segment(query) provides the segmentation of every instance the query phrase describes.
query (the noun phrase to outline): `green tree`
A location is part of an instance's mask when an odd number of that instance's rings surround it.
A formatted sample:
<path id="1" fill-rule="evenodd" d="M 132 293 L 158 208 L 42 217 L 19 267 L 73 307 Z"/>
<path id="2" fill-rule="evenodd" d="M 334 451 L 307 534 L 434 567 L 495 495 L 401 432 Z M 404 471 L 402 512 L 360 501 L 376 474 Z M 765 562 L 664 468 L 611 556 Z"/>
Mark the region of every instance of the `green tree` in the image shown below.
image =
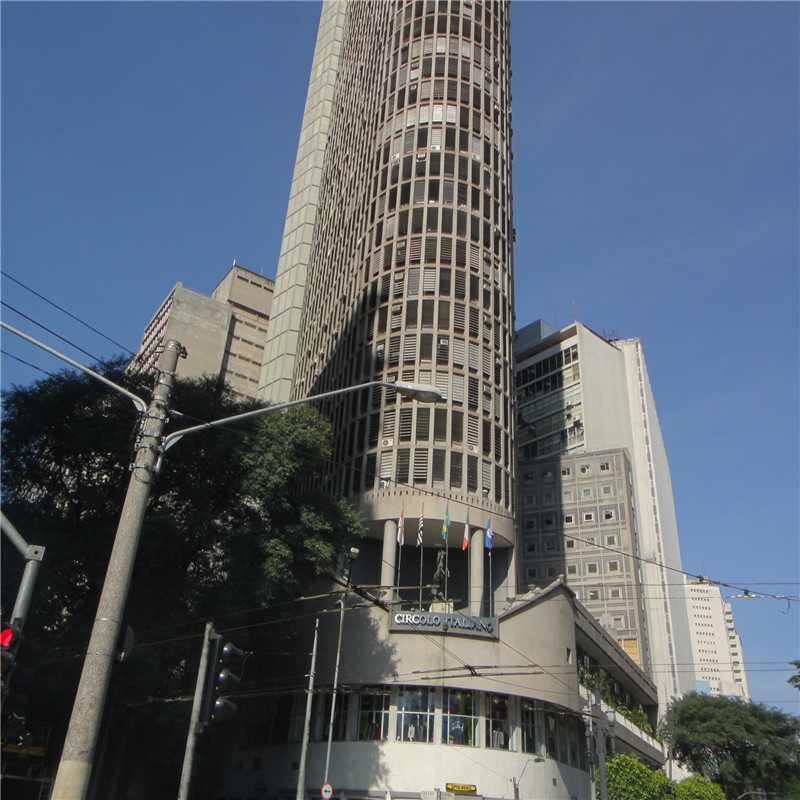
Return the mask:
<path id="1" fill-rule="evenodd" d="M 318 488 L 330 455 L 330 427 L 311 406 L 302 406 L 189 436 L 168 451 L 150 497 L 126 611 L 127 620 L 136 632 L 136 645 L 129 659 L 115 669 L 111 692 L 114 717 L 111 729 L 127 732 L 126 763 L 148 763 L 148 797 L 175 797 L 187 725 L 189 705 L 164 702 L 193 692 L 204 621 L 213 618 L 218 628 L 239 627 L 237 645 L 261 652 L 277 651 L 293 628 L 283 618 L 299 612 L 289 601 L 332 567 L 336 558 L 363 530 L 362 520 L 352 507 Z M 48 648 L 28 716 L 53 722 L 53 755 L 58 756 L 129 476 L 136 417 L 131 401 L 86 376 L 66 372 L 26 387 L 14 387 L 3 396 L 2 495 L 4 513 L 28 541 L 47 547 L 25 632 L 47 640 Z M 178 381 L 173 396 L 169 431 L 236 414 L 256 406 L 238 401 L 223 383 L 214 380 Z M 3 541 L 3 606 L 9 609 L 21 575 L 22 561 Z M 146 399 L 153 384 L 127 375 L 119 361 L 97 369 Z M 271 658 L 248 662 L 248 675 L 266 680 L 273 666 Z M 269 715 L 272 706 L 261 703 L 260 715 Z"/>
<path id="2" fill-rule="evenodd" d="M 673 800 L 677 797 L 675 784 L 667 778 L 661 770 L 653 770 L 630 754 L 620 753 L 607 760 L 606 764 L 608 796 L 610 800 Z M 596 772 L 596 781 L 599 782 L 599 777 Z"/>
<path id="3" fill-rule="evenodd" d="M 685 779 L 677 784 L 677 800 L 725 800 L 725 795 L 720 786 L 710 781 L 702 776 L 696 775 Z"/>
<path id="4" fill-rule="evenodd" d="M 664 719 L 663 734 L 680 762 L 722 787 L 727 797 L 734 798 L 749 791 L 766 790 L 777 793 L 788 788 L 800 775 L 800 719 L 764 705 L 723 697 L 689 693 L 671 706 Z"/>
<path id="5" fill-rule="evenodd" d="M 800 660 L 797 660 L 790 663 L 795 669 L 795 674 L 788 679 L 787 683 L 795 688 L 800 692 Z"/>

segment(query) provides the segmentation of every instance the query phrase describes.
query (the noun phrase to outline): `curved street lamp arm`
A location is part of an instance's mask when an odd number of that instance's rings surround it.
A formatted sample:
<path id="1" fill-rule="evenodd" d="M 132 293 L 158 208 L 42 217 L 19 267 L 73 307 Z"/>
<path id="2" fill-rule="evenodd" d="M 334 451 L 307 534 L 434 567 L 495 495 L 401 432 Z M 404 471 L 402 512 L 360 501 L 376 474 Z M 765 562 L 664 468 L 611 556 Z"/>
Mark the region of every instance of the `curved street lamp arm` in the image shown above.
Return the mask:
<path id="1" fill-rule="evenodd" d="M 163 451 L 167 450 L 186 435 L 208 429 L 225 425 L 271 412 L 360 390 L 380 386 L 391 387 L 404 396 L 430 402 L 435 402 L 442 399 L 442 394 L 434 387 L 426 385 L 400 382 L 378 381 L 373 381 L 302 398 L 297 400 L 269 406 L 229 417 L 220 419 L 183 429 L 172 433 L 165 437 L 163 443 Z"/>

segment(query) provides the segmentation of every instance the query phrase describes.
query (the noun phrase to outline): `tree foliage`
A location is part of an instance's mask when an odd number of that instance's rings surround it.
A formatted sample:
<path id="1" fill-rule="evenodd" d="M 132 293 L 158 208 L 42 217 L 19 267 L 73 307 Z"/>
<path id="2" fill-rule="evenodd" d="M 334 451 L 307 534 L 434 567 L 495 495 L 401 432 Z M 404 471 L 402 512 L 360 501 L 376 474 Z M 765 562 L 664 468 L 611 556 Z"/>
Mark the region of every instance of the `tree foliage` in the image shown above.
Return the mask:
<path id="1" fill-rule="evenodd" d="M 607 760 L 607 786 L 609 800 L 725 800 L 725 795 L 720 786 L 701 776 L 693 776 L 677 783 L 669 779 L 662 770 L 652 769 L 631 755 L 622 753 L 614 756 Z"/>
<path id="2" fill-rule="evenodd" d="M 800 660 L 796 660 L 790 663 L 795 669 L 795 674 L 790 677 L 787 681 L 788 684 L 793 687 L 800 691 Z"/>
<path id="3" fill-rule="evenodd" d="M 267 651 L 290 627 L 281 625 L 282 617 L 298 611 L 289 602 L 334 565 L 336 559 L 364 529 L 356 510 L 319 488 L 330 454 L 330 426 L 308 405 L 189 435 L 168 451 L 151 493 L 127 605 L 127 620 L 137 634 L 132 656 L 115 670 L 112 689 L 115 702 L 114 728 L 127 730 L 138 749 L 137 756 L 153 766 L 148 797 L 174 796 L 181 763 L 170 743 L 182 749 L 189 703 L 177 708 L 162 701 L 192 694 L 204 622 L 213 618 L 218 629 L 241 627 L 236 644 Z M 88 377 L 66 372 L 26 387 L 15 387 L 3 395 L 2 496 L 4 513 L 28 541 L 46 548 L 25 632 L 48 640 L 49 650 L 29 715 L 44 715 L 55 724 L 53 742 L 62 741 L 127 485 L 137 419 L 131 401 Z M 168 431 L 237 414 L 256 406 L 238 401 L 220 381 L 206 379 L 176 382 Z M 21 575 L 22 560 L 3 542 L 3 607 L 10 608 Z M 110 378 L 146 399 L 151 389 L 124 373 L 120 362 L 97 368 Z M 251 673 L 269 673 L 270 663 L 247 665 Z"/>
<path id="4" fill-rule="evenodd" d="M 720 786 L 699 775 L 695 775 L 681 781 L 677 785 L 677 800 L 726 800 L 725 794 Z"/>
<path id="5" fill-rule="evenodd" d="M 606 765 L 608 796 L 610 800 L 674 800 L 676 796 L 676 788 L 674 782 L 670 781 L 660 770 L 653 770 L 629 754 L 620 753 L 607 760 Z"/>
<path id="6" fill-rule="evenodd" d="M 729 799 L 751 791 L 765 790 L 780 793 L 800 777 L 800 719 L 764 705 L 718 696 L 690 693 L 670 706 L 663 723 L 663 733 L 679 761 L 691 769 L 720 785 Z"/>

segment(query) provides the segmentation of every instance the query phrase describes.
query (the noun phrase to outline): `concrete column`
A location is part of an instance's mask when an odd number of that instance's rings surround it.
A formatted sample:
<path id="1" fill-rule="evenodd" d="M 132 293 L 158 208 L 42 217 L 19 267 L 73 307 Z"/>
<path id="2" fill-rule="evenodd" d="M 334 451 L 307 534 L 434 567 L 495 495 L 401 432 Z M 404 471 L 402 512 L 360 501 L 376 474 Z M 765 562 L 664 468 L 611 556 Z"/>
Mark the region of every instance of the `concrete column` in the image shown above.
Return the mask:
<path id="1" fill-rule="evenodd" d="M 484 590 L 484 529 L 476 528 L 470 532 L 470 571 L 469 604 L 470 614 L 474 616 L 480 616 L 483 608 Z"/>
<path id="2" fill-rule="evenodd" d="M 395 520 L 391 519 L 385 521 L 384 525 L 381 576 L 380 582 L 382 586 L 389 587 L 394 587 L 395 583 L 395 575 L 397 544 L 397 524 Z"/>

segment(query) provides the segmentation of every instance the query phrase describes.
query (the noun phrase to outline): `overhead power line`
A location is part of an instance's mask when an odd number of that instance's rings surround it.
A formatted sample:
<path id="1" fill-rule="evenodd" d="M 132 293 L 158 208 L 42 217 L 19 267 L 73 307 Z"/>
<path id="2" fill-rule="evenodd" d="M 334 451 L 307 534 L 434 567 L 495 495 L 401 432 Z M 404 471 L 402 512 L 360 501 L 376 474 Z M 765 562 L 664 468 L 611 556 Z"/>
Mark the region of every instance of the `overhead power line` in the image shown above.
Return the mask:
<path id="1" fill-rule="evenodd" d="M 100 336 L 107 341 L 131 355 L 135 355 L 130 349 L 116 341 L 84 321 L 64 308 L 33 289 L 7 272 L 3 270 L 2 275 L 58 310 L 65 314 L 94 333 Z"/>

